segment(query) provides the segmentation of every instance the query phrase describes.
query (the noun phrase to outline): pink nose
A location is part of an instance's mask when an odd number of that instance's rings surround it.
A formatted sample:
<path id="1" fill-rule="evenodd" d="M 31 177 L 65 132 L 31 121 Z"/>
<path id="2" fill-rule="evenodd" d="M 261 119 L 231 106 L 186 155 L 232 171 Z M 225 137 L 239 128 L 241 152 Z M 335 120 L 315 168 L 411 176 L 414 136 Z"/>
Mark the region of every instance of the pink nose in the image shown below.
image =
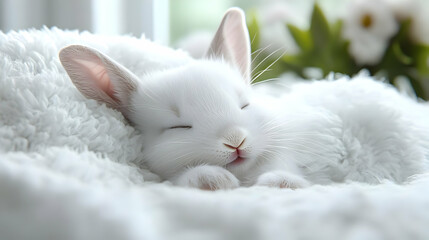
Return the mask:
<path id="1" fill-rule="evenodd" d="M 236 146 L 234 146 L 229 144 L 223 143 L 224 145 L 225 146 L 231 149 L 239 151 L 239 149 L 243 144 L 245 142 L 246 138 L 245 138 Z"/>

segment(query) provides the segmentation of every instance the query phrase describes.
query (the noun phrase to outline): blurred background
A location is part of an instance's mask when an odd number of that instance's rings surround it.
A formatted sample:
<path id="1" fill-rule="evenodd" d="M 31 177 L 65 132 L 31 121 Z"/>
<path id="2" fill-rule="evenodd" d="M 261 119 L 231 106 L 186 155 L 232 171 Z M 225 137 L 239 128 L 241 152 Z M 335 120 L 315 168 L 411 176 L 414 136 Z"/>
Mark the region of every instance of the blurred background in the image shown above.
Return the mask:
<path id="1" fill-rule="evenodd" d="M 139 37 L 143 33 L 152 39 L 165 44 L 176 43 L 182 38 L 196 31 L 207 32 L 215 31 L 225 11 L 230 7 L 237 6 L 246 10 L 254 8 L 258 8 L 278 2 L 285 2 L 293 6 L 298 12 L 289 11 L 297 16 L 300 23 L 304 24 L 315 0 L 289 0 L 283 1 L 241 0 L 0 0 L 0 29 L 4 32 L 15 30 L 56 26 L 63 29 L 78 29 L 82 31 L 86 30 L 94 33 L 111 35 L 118 34 L 131 34 Z M 325 0 L 320 2 L 327 10 L 335 8 L 344 1 L 340 0 Z"/>
<path id="2" fill-rule="evenodd" d="M 429 100 L 429 27 L 426 26 L 429 21 L 429 1 L 423 0 L 260 0 L 0 0 L 0 30 L 6 33 L 12 30 L 16 31 L 21 29 L 49 27 L 55 26 L 64 29 L 73 29 L 108 35 L 132 35 L 139 37 L 143 34 L 148 38 L 158 43 L 186 50 L 194 57 L 198 58 L 203 56 L 214 33 L 224 13 L 229 7 L 236 6 L 241 7 L 246 13 L 254 60 L 252 76 L 255 82 L 281 78 L 285 76 L 302 79 L 321 79 L 332 73 L 352 75 L 364 71 L 396 86 L 402 92 L 413 98 Z"/>

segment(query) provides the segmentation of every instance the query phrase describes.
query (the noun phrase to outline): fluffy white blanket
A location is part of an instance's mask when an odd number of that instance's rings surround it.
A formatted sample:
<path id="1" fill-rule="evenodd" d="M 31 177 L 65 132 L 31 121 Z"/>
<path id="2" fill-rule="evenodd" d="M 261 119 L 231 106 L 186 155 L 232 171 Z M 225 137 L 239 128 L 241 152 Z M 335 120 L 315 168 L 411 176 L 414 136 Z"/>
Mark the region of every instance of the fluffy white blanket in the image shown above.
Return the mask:
<path id="1" fill-rule="evenodd" d="M 174 187 L 167 183 L 156 183 L 159 179 L 141 166 L 139 133 L 126 123 L 122 115 L 92 100 L 85 99 L 74 87 L 59 62 L 58 51 L 63 46 L 74 43 L 89 45 L 109 54 L 114 53 L 124 61 L 129 60 L 127 67 L 138 72 L 138 50 L 146 40 L 127 37 L 109 37 L 95 36 L 88 33 L 66 32 L 57 29 L 0 33 L 0 239 L 163 239 L 330 239 L 429 239 L 429 174 L 417 176 L 407 184 L 399 185 L 387 182 L 375 186 L 353 183 L 328 186 L 317 186 L 296 190 L 255 187 L 212 192 Z"/>

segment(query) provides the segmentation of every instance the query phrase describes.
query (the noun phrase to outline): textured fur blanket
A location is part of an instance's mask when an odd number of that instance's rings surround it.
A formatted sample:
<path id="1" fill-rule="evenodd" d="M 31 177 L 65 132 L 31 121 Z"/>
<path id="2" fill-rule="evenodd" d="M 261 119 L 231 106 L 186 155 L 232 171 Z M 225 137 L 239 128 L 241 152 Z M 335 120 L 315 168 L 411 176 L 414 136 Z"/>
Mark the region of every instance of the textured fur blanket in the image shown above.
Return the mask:
<path id="1" fill-rule="evenodd" d="M 429 239 L 429 173 L 417 176 L 407 184 L 399 185 L 388 182 L 373 186 L 355 183 L 313 187 L 297 190 L 256 187 L 212 192 L 174 187 L 167 183 L 158 183 L 158 177 L 146 170 L 139 157 L 141 149 L 139 133 L 125 122 L 121 114 L 94 101 L 84 98 L 73 85 L 58 60 L 58 51 L 64 46 L 75 43 L 91 46 L 103 51 L 134 71 L 139 70 L 138 53 L 143 43 L 150 44 L 146 40 L 127 37 L 109 37 L 95 36 L 88 33 L 66 32 L 57 29 L 0 33 L 0 239 L 163 239 L 330 239 Z M 165 54 L 170 54 L 174 63 L 175 57 L 185 53 L 161 50 Z"/>

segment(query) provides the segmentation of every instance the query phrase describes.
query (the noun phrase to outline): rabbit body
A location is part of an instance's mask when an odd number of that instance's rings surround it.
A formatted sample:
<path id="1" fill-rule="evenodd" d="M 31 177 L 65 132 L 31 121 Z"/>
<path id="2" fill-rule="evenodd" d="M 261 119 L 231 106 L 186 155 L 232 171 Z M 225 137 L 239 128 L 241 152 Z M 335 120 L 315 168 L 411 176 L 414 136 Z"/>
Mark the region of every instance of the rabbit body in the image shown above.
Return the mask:
<path id="1" fill-rule="evenodd" d="M 376 81 L 364 73 L 352 78 L 345 77 L 335 80 L 324 80 L 295 84 L 288 93 L 274 100 L 280 104 L 275 111 L 281 112 L 284 132 L 283 143 L 291 149 L 286 155 L 292 155 L 305 177 L 313 183 L 325 184 L 350 180 L 371 183 L 378 183 L 385 179 L 398 183 L 404 182 L 412 175 L 423 172 L 427 169 L 427 160 L 429 156 L 429 105 L 418 102 L 400 94 L 390 85 Z"/>
<path id="2" fill-rule="evenodd" d="M 224 17 L 205 59 L 195 60 L 185 56 L 174 61 L 153 57 L 142 56 L 147 63 L 135 71 L 131 63 L 116 59 L 120 64 L 94 49 L 76 45 L 64 48 L 60 53 L 61 62 L 75 85 L 86 97 L 95 99 L 121 112 L 143 135 L 143 157 L 151 170 L 163 178 L 178 185 L 209 189 L 224 189 L 256 185 L 286 188 L 297 188 L 315 184 L 326 184 L 350 180 L 374 183 L 387 179 L 399 183 L 424 170 L 429 151 L 427 122 L 429 115 L 428 107 L 402 96 L 392 88 L 362 75 L 355 78 L 297 84 L 288 92 L 279 97 L 263 94 L 250 84 L 250 52 L 248 35 L 242 11 L 231 8 Z"/>

